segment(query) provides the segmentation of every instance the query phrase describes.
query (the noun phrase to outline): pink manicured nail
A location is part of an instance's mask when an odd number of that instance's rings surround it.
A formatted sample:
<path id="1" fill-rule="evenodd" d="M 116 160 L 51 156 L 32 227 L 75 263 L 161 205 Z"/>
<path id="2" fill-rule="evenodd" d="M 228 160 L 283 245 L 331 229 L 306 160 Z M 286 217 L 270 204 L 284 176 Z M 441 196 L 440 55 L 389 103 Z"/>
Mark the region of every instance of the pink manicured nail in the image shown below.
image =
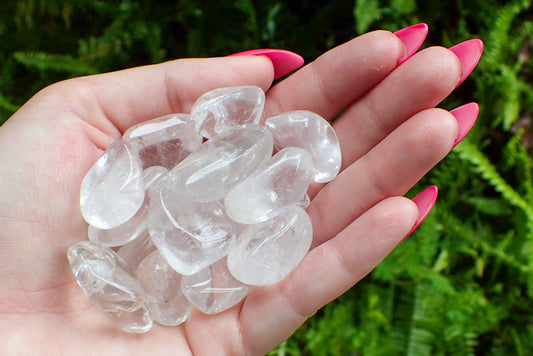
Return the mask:
<path id="1" fill-rule="evenodd" d="M 299 55 L 293 52 L 285 50 L 275 49 L 254 49 L 230 55 L 231 56 L 261 55 L 267 56 L 271 61 L 274 67 L 274 75 L 276 79 L 302 66 L 305 60 Z"/>
<path id="2" fill-rule="evenodd" d="M 466 78 L 470 74 L 477 64 L 482 54 L 483 48 L 483 42 L 479 39 L 472 39 L 460 43 L 454 46 L 449 48 L 452 52 L 454 52 L 461 62 L 462 64 L 462 73 L 461 77 L 457 86 L 461 84 Z"/>
<path id="3" fill-rule="evenodd" d="M 472 102 L 458 107 L 449 112 L 456 118 L 458 125 L 458 135 L 452 148 L 458 145 L 468 133 L 472 127 L 476 120 L 479 113 L 479 106 L 476 102 Z"/>
<path id="4" fill-rule="evenodd" d="M 419 212 L 419 216 L 417 220 L 412 228 L 409 232 L 404 239 L 410 235 L 423 221 L 427 216 L 431 210 L 435 203 L 438 193 L 438 188 L 435 186 L 430 186 L 411 199 L 417 206 Z"/>
<path id="5" fill-rule="evenodd" d="M 424 23 L 419 23 L 399 30 L 394 33 L 404 44 L 406 48 L 406 52 L 404 56 L 398 61 L 398 65 L 404 62 L 412 56 L 420 47 L 424 41 L 428 33 L 428 25 Z"/>

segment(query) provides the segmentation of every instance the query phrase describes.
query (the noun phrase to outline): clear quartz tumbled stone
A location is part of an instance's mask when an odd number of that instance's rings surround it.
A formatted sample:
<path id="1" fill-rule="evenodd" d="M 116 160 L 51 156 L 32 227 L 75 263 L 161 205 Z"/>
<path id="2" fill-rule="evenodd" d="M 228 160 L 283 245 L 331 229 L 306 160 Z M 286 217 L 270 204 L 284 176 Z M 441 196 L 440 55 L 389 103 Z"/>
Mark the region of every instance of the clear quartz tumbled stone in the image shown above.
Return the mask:
<path id="1" fill-rule="evenodd" d="M 110 249 L 88 241 L 83 241 L 71 246 L 68 251 L 68 260 L 78 283 L 82 288 L 87 296 L 102 310 L 112 317 L 121 328 L 127 331 L 137 333 L 147 332 L 152 326 L 153 322 L 146 306 L 146 295 L 142 286 L 124 260 Z"/>
<path id="2" fill-rule="evenodd" d="M 267 119 L 265 125 L 273 135 L 275 147 L 279 150 L 288 147 L 299 147 L 305 149 L 311 154 L 314 163 L 313 180 L 319 183 L 325 183 L 330 181 L 335 178 L 339 171 L 341 166 L 341 151 L 339 142 L 336 134 L 329 122 L 317 114 L 309 111 L 301 110 L 284 113 Z"/>
<path id="3" fill-rule="evenodd" d="M 252 287 L 237 280 L 232 276 L 227 267 L 226 257 L 192 275 L 183 277 L 181 281 L 181 287 L 188 300 L 201 311 L 207 314 L 215 314 L 231 308 L 245 298 L 250 291 Z"/>
<path id="4" fill-rule="evenodd" d="M 110 247 L 115 247 L 124 245 L 134 240 L 146 229 L 148 213 L 148 200 L 145 201 L 139 210 L 131 219 L 116 227 L 111 229 L 99 229 L 89 224 L 87 232 L 89 240 Z"/>
<path id="5" fill-rule="evenodd" d="M 225 212 L 223 205 L 219 202 L 200 203 L 188 200 L 175 192 L 174 188 L 165 185 L 162 189 L 159 199 L 153 199 L 149 212 L 148 228 L 153 242 L 172 268 L 184 275 L 189 275 L 197 272 L 226 255 L 235 239 L 235 229 L 232 222 Z"/>
<path id="6" fill-rule="evenodd" d="M 136 239 L 120 247 L 120 249 L 116 252 L 120 256 L 125 260 L 128 266 L 135 270 L 137 267 L 147 255 L 156 250 L 156 248 L 152 241 L 147 229 L 145 229 Z"/>
<path id="7" fill-rule="evenodd" d="M 240 126 L 230 129 L 206 142 L 198 149 L 186 158 L 169 173 L 171 181 L 167 184 L 173 185 L 174 190 L 188 199 L 200 202 L 211 202 L 221 200 L 235 184 L 249 175 L 257 168 L 263 165 L 272 156 L 273 144 L 272 135 L 262 126 L 254 124 Z"/>
<path id="8" fill-rule="evenodd" d="M 260 87 L 247 86 L 215 89 L 199 97 L 191 109 L 191 114 L 172 114 L 136 124 L 127 130 L 120 141 L 112 144 L 88 172 L 82 182 L 80 200 L 82 215 L 89 224 L 89 241 L 74 244 L 68 251 L 69 262 L 79 284 L 92 301 L 124 330 L 136 333 L 149 331 L 154 321 L 167 326 L 182 324 L 189 316 L 193 305 L 205 314 L 219 313 L 235 306 L 249 294 L 254 286 L 272 285 L 282 280 L 301 262 L 311 246 L 313 234 L 311 221 L 305 210 L 311 202 L 307 192 L 310 182 L 326 183 L 334 179 L 340 170 L 341 154 L 339 142 L 331 125 L 319 115 L 303 110 L 290 112 L 268 118 L 264 126 L 259 125 L 265 103 L 265 94 Z"/>
<path id="9" fill-rule="evenodd" d="M 303 198 L 298 202 L 296 204 L 304 209 L 304 210 L 308 208 L 311 202 L 310 198 L 308 194 L 305 194 Z"/>
<path id="10" fill-rule="evenodd" d="M 241 233 L 227 258 L 228 267 L 234 277 L 244 283 L 251 285 L 269 285 L 279 282 L 289 274 L 299 263 L 310 248 L 313 235 L 311 222 L 309 216 L 301 207 L 296 205 L 282 214 L 266 222 L 250 225 Z"/>
<path id="11" fill-rule="evenodd" d="M 182 276 L 169 266 L 165 260 L 156 249 L 142 260 L 136 272 L 138 278 L 148 295 L 148 306 L 153 320 L 162 325 L 173 326 L 181 324 L 189 317 L 191 310 L 191 304 L 184 295 L 181 289 L 181 284 Z"/>
<path id="12" fill-rule="evenodd" d="M 88 239 L 96 243 L 100 243 L 106 246 L 112 247 L 121 246 L 134 240 L 147 228 L 148 212 L 148 208 L 150 200 L 149 191 L 154 190 L 158 191 L 160 179 L 168 174 L 168 170 L 160 166 L 153 166 L 143 170 L 143 179 L 146 191 L 145 200 L 135 215 L 130 219 L 117 227 L 110 229 L 99 229 L 91 225 L 88 228 Z"/>
<path id="13" fill-rule="evenodd" d="M 281 150 L 268 161 L 267 165 L 257 170 L 247 178 L 241 182 L 231 191 L 226 196 L 224 202 L 228 215 L 235 221 L 242 224 L 252 224 L 268 220 L 280 214 L 292 205 L 304 199 L 310 180 L 312 168 L 312 159 L 308 152 L 302 149 L 292 147 Z"/>
<path id="14" fill-rule="evenodd" d="M 196 123 L 199 129 L 200 134 L 207 138 L 211 138 L 217 134 L 222 132 L 234 126 L 245 124 L 258 123 L 261 117 L 265 103 L 265 95 L 262 89 L 256 86 L 244 86 L 240 87 L 228 87 L 215 89 L 204 94 L 196 100 L 191 109 L 192 118 Z"/>
<path id="15" fill-rule="evenodd" d="M 105 153 L 92 167 L 82 181 L 80 196 L 80 206 L 83 217 L 89 224 L 100 229 L 110 229 L 120 225 L 131 219 L 137 212 L 145 200 L 145 191 L 142 168 L 137 156 L 128 145 L 120 141 L 109 146 Z"/>
<path id="16" fill-rule="evenodd" d="M 204 138 L 196 131 L 196 126 L 189 114 L 178 113 L 161 117 L 140 123 L 129 128 L 123 135 L 123 140 L 129 143 L 132 148 L 137 151 L 144 168 L 155 166 L 162 166 L 168 169 L 171 169 L 202 144 Z"/>

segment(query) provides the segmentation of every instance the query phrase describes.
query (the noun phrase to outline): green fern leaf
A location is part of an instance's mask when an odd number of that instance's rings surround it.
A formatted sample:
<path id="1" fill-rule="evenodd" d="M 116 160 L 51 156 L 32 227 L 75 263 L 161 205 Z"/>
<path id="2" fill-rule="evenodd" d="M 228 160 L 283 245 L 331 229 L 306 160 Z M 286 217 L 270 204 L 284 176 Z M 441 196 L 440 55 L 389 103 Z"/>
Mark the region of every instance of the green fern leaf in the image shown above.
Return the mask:
<path id="1" fill-rule="evenodd" d="M 501 193 L 504 198 L 511 204 L 523 210 L 528 219 L 528 223 L 533 227 L 533 206 L 523 199 L 520 194 L 513 189 L 501 176 L 485 155 L 469 142 L 463 142 L 463 144 L 456 147 L 459 156 L 464 160 L 472 164 L 477 172 L 494 187 L 495 190 Z"/>
<path id="2" fill-rule="evenodd" d="M 68 55 L 51 54 L 42 52 L 15 52 L 14 57 L 18 62 L 29 68 L 35 68 L 42 71 L 49 70 L 60 71 L 70 73 L 76 75 L 93 74 L 97 73 L 97 70 L 80 60 Z"/>
<path id="3" fill-rule="evenodd" d="M 497 19 L 493 23 L 490 31 L 487 37 L 487 48 L 484 54 L 484 60 L 493 63 L 503 63 L 505 62 L 500 60 L 503 58 L 503 52 L 509 42 L 508 34 L 510 33 L 511 24 L 515 18 L 520 12 L 522 5 L 515 3 L 510 3 L 500 8 L 493 18 Z"/>
<path id="4" fill-rule="evenodd" d="M 413 13 L 416 9 L 417 8 L 416 1 L 414 0 L 394 0 L 396 1 L 391 1 L 391 12 L 395 14 L 402 15 L 409 14 Z"/>
<path id="5" fill-rule="evenodd" d="M 358 0 L 354 9 L 354 13 L 356 28 L 357 33 L 361 34 L 367 31 L 371 24 L 376 21 L 380 19 L 382 15 L 378 0 Z"/>
<path id="6" fill-rule="evenodd" d="M 501 83 L 505 90 L 506 96 L 505 94 L 502 111 L 502 125 L 505 130 L 509 130 L 514 123 L 518 120 L 520 113 L 520 91 L 517 78 L 514 70 L 502 64 L 500 68 L 502 83 Z"/>
<path id="7" fill-rule="evenodd" d="M 1 108 L 9 112 L 14 112 L 18 110 L 19 106 L 16 105 L 10 102 L 6 97 L 1 94 L 0 95 L 0 108 Z"/>

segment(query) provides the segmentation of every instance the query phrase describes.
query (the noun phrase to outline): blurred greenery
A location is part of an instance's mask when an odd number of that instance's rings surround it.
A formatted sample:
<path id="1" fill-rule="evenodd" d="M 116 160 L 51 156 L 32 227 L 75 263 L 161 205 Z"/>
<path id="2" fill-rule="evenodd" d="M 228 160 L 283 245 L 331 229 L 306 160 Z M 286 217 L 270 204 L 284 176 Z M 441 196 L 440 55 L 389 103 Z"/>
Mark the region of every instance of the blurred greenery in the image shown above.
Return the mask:
<path id="1" fill-rule="evenodd" d="M 533 184 L 533 96 L 531 55 L 533 36 L 533 13 L 530 0 L 460 0 L 441 1 L 389 0 L 332 0 L 327 2 L 262 0 L 258 1 L 150 0 L 4 0 L 0 5 L 0 124 L 36 92 L 49 84 L 70 77 L 114 70 L 176 58 L 196 56 L 217 56 L 260 47 L 284 48 L 298 52 L 309 62 L 325 51 L 364 32 L 376 29 L 396 30 L 418 22 L 427 22 L 431 31 L 424 45 L 451 45 L 475 37 L 484 39 L 485 52 L 476 70 L 441 106 L 448 109 L 476 100 L 481 108 L 479 119 L 467 138 L 414 188 L 411 195 L 434 183 L 441 189 L 438 203 L 422 226 L 396 249 L 373 273 L 337 300 L 322 309 L 270 355 L 533 355 Z"/>

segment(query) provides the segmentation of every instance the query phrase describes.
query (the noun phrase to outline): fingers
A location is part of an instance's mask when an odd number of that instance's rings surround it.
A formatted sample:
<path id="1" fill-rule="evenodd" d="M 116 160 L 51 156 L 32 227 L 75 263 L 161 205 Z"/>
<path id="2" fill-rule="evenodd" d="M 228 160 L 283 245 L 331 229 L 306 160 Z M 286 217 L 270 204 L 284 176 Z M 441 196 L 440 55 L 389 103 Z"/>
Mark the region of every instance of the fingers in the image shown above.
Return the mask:
<path id="1" fill-rule="evenodd" d="M 264 117 L 268 117 L 292 110 L 310 110 L 330 119 L 386 77 L 396 66 L 398 62 L 405 52 L 405 47 L 399 38 L 390 32 L 382 31 L 375 31 L 356 38 L 327 52 L 311 63 L 278 84 L 267 93 L 267 102 Z"/>
<path id="2" fill-rule="evenodd" d="M 402 197 L 394 197 L 382 201 L 366 212 L 348 226 L 333 239 L 310 251 L 297 268 L 290 275 L 277 285 L 255 290 L 246 300 L 241 312 L 242 332 L 245 345 L 247 340 L 254 340 L 254 350 L 248 345 L 249 354 L 262 354 L 281 342 L 297 328 L 302 322 L 313 314 L 321 307 L 343 293 L 370 272 L 403 238 L 414 224 L 418 216 L 418 209 L 412 201 Z"/>
<path id="3" fill-rule="evenodd" d="M 435 106 L 451 93 L 454 89 L 475 66 L 480 57 L 482 48 L 479 40 L 467 41 L 455 46 L 450 50 L 440 47 L 432 47 L 418 53 L 397 67 L 398 54 L 403 53 L 398 48 L 404 47 L 397 37 L 390 33 L 382 31 L 376 31 L 357 38 L 328 52 L 312 63 L 277 85 L 267 93 L 266 117 L 279 112 L 298 109 L 307 109 L 318 113 L 328 119 L 345 109 L 333 124 L 339 138 L 343 158 L 342 169 L 348 166 L 369 151 L 404 121 L 418 112 Z M 310 197 L 314 196 L 323 185 L 312 184 L 308 192 Z M 370 61 L 365 52 L 367 48 L 374 56 Z M 461 54 L 466 51 L 467 55 Z"/>
<path id="4" fill-rule="evenodd" d="M 461 76 L 461 64 L 458 58 L 450 51 L 441 47 L 432 47 L 422 51 L 397 68 L 380 83 L 346 110 L 333 124 L 341 143 L 344 168 L 362 156 L 378 143 L 403 122 L 418 112 L 435 106 L 453 91 Z"/>
<path id="5" fill-rule="evenodd" d="M 328 184 L 315 196 L 307 210 L 313 222 L 314 234 L 314 246 L 319 245 L 337 234 L 365 211 L 380 201 L 391 196 L 404 195 L 417 181 L 449 152 L 453 145 L 458 134 L 458 124 L 454 116 L 448 112 L 440 109 L 428 109 L 417 114 L 401 125 L 366 154 L 348 167 L 333 181 Z"/>
<path id="6" fill-rule="evenodd" d="M 201 59 L 188 59 L 172 61 L 161 64 L 141 67 L 110 73 L 73 79 L 52 85 L 34 99 L 53 103 L 67 110 L 75 111 L 77 115 L 88 120 L 93 126 L 101 127 L 103 131 L 113 131 L 105 122 L 110 122 L 121 133 L 131 126 L 141 121 L 176 112 L 189 112 L 192 104 L 199 96 L 212 89 L 229 86 L 257 85 L 266 91 L 270 86 L 274 77 L 274 69 L 271 61 L 265 56 L 234 57 Z M 108 132 L 116 136 L 118 132 Z"/>

